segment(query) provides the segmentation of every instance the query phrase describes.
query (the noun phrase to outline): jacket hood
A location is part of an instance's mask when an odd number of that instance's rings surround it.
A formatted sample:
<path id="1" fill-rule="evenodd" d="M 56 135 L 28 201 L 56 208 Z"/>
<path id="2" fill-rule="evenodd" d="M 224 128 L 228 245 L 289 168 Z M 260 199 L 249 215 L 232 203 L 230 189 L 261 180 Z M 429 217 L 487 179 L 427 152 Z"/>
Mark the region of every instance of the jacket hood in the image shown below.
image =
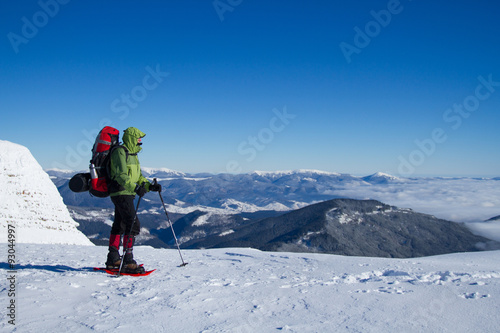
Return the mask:
<path id="1" fill-rule="evenodd" d="M 128 127 L 124 132 L 122 137 L 123 143 L 123 145 L 128 149 L 129 153 L 134 154 L 135 154 L 139 153 L 142 149 L 142 147 L 137 142 L 139 138 L 143 138 L 146 134 L 134 127 Z"/>

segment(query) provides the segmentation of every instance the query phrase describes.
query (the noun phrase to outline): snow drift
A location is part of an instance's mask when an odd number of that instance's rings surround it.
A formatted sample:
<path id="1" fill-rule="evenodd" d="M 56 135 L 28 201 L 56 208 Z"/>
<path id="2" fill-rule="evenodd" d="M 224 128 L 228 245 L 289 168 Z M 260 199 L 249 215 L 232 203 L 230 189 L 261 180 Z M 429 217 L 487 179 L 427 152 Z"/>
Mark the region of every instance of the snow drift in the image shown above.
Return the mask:
<path id="1" fill-rule="evenodd" d="M 7 228 L 15 230 L 16 238 L 16 243 L 61 244 L 92 245 L 86 236 L 77 229 L 78 224 L 72 219 L 57 189 L 47 174 L 41 167 L 26 147 L 6 141 L 0 140 L 0 200 L 2 204 L 0 208 L 0 231 L 2 235 L 0 242 L 6 242 Z"/>

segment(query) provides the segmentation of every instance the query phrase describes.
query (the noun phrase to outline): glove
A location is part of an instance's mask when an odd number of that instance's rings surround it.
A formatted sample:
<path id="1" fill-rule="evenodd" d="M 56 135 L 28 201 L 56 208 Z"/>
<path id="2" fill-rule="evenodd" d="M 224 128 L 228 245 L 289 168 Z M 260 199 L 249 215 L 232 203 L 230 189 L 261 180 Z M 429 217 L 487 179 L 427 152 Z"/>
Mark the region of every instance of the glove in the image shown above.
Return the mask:
<path id="1" fill-rule="evenodd" d="M 146 188 L 142 185 L 137 185 L 135 189 L 135 193 L 138 195 L 140 196 L 138 197 L 143 197 L 147 192 Z"/>
<path id="2" fill-rule="evenodd" d="M 162 190 L 162 188 L 160 184 L 154 183 L 150 185 L 149 188 L 150 191 L 159 192 L 163 191 Z"/>

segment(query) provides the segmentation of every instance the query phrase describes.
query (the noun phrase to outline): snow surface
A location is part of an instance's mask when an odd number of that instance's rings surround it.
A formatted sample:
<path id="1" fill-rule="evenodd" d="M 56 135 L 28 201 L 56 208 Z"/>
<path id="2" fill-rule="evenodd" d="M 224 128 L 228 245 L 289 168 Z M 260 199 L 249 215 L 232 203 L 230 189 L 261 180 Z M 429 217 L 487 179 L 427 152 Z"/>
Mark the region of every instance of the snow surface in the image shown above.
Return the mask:
<path id="1" fill-rule="evenodd" d="M 193 226 L 197 226 L 197 227 L 205 225 L 209 223 L 209 218 L 214 214 L 210 213 L 207 213 L 197 218 L 192 224 Z"/>
<path id="2" fill-rule="evenodd" d="M 26 147 L 6 141 L 0 140 L 0 203 L 0 231 L 1 235 L 0 243 L 7 243 L 7 229 L 9 225 L 16 230 L 16 242 L 21 243 L 68 244 L 93 245 L 84 234 L 77 230 L 78 225 L 71 217 L 57 189 L 46 172 L 41 167 Z"/>
<path id="3" fill-rule="evenodd" d="M 0 331 L 36 332 L 134 332 L 139 328 L 146 332 L 405 332 L 498 332 L 500 321 L 500 251 L 455 254 L 413 259 L 395 259 L 348 257 L 319 254 L 275 253 L 247 249 L 184 250 L 182 254 L 188 265 L 181 268 L 177 267 L 181 262 L 178 251 L 136 246 L 135 255 L 148 269 L 157 268 L 156 272 L 147 277 L 113 277 L 101 272 L 93 272 L 92 267 L 102 265 L 107 251 L 107 247 L 17 244 L 17 263 L 14 273 L 8 273 L 8 264 L 0 263 L 1 316 Z M 10 288 L 6 277 L 14 274 L 17 282 L 15 287 L 16 317 L 15 327 L 8 323 L 7 306 L 10 300 L 6 291 Z"/>

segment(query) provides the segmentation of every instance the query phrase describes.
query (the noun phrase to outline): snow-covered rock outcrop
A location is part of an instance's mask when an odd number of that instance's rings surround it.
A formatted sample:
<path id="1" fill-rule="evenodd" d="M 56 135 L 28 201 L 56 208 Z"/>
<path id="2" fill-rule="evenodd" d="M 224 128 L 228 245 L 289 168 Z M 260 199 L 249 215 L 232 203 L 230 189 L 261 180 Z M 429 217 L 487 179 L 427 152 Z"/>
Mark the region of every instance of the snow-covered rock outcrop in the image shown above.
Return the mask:
<path id="1" fill-rule="evenodd" d="M 26 147 L 7 141 L 0 140 L 0 231 L 1 235 L 0 242 L 7 242 L 7 235 L 9 231 L 15 230 L 15 243 L 62 244 L 92 245 L 89 239 L 77 229 L 78 224 L 72 219 L 57 189 L 46 172 L 42 168 Z"/>

